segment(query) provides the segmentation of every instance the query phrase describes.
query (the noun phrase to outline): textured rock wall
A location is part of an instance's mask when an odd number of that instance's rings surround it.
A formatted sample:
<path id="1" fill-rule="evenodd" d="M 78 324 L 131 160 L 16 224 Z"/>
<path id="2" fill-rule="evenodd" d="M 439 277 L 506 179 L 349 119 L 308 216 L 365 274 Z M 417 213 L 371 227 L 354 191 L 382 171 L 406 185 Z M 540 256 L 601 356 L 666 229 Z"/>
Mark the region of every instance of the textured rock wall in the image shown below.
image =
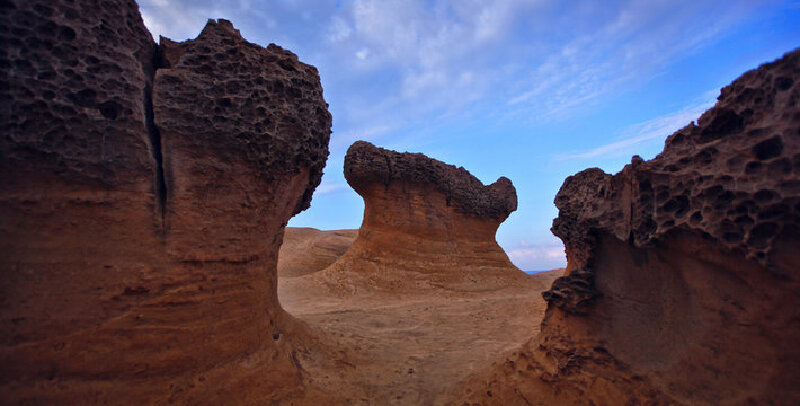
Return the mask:
<path id="1" fill-rule="evenodd" d="M 153 44 L 133 1 L 13 1 L 3 3 L 0 31 L 4 45 L 0 54 L 3 74 L 0 151 L 0 293 L 0 398 L 6 403 L 68 404 L 73 403 L 273 403 L 298 390 L 303 383 L 295 355 L 305 335 L 276 302 L 277 254 L 287 219 L 307 206 L 326 159 L 330 120 L 315 68 L 298 62 L 296 56 L 273 45 L 266 49 L 246 42 L 228 21 L 210 21 L 199 38 L 178 45 L 164 38 L 160 47 Z"/>
<path id="2" fill-rule="evenodd" d="M 588 169 L 567 179 L 556 197 L 559 217 L 553 221 L 553 232 L 565 242 L 568 258 L 568 274 L 556 281 L 544 295 L 549 304 L 540 336 L 485 374 L 468 383 L 470 399 L 504 403 L 519 402 L 573 404 L 794 404 L 800 402 L 800 351 L 795 344 L 800 341 L 800 149 L 800 50 L 745 74 L 722 90 L 717 104 L 691 124 L 668 137 L 663 154 L 647 162 L 636 157 L 620 173 L 611 176 L 598 169 Z"/>
<path id="3" fill-rule="evenodd" d="M 319 183 L 327 154 L 331 118 L 323 99 L 317 69 L 299 62 L 294 54 L 272 44 L 265 49 L 244 40 L 228 21 L 210 22 L 196 39 L 177 44 L 163 37 L 159 49 L 163 66 L 156 72 L 153 101 L 156 125 L 163 140 L 166 179 L 169 253 L 187 259 L 215 257 L 237 260 L 263 246 L 263 241 L 253 236 L 276 220 L 279 227 L 285 220 L 262 215 L 267 208 L 296 213 L 309 207 L 312 192 Z M 276 179 L 296 176 L 302 173 L 308 181 L 303 187 L 301 200 L 296 202 L 269 188 Z M 203 236 L 211 228 L 216 237 L 211 241 Z M 200 213 L 207 219 L 195 218 Z"/>
<path id="4" fill-rule="evenodd" d="M 401 153 L 376 147 L 370 143 L 358 140 L 348 149 L 344 168 L 345 176 L 349 184 L 358 194 L 366 193 L 365 188 L 382 185 L 388 188 L 393 184 L 404 182 L 434 190 L 445 197 L 448 207 L 452 206 L 454 211 L 463 214 L 498 220 L 498 224 L 506 219 L 517 207 L 516 191 L 508 178 L 502 177 L 491 185 L 485 186 L 465 169 L 456 167 L 427 157 L 420 153 Z"/>
<path id="5" fill-rule="evenodd" d="M 481 290 L 498 288 L 526 275 L 513 266 L 494 239 L 498 226 L 516 207 L 516 191 L 508 178 L 501 178 L 492 185 L 486 186 L 464 169 L 455 167 L 419 154 L 397 152 L 379 148 L 360 140 L 349 148 L 345 161 L 345 176 L 349 184 L 364 198 L 365 206 L 364 218 L 358 236 L 348 251 L 327 270 L 326 276 L 338 287 L 351 292 L 362 290 L 405 290 L 416 291 L 421 288 L 445 288 L 459 290 Z"/>

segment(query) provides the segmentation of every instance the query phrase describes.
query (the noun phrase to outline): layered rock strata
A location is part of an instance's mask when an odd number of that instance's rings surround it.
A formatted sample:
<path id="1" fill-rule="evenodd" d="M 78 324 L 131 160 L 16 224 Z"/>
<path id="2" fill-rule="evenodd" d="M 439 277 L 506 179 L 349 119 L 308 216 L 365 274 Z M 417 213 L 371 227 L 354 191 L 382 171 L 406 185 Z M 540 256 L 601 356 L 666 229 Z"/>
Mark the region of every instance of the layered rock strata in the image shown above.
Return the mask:
<path id="1" fill-rule="evenodd" d="M 364 199 L 365 207 L 363 223 L 351 248 L 325 272 L 331 282 L 345 291 L 373 290 L 396 291 L 441 288 L 456 290 L 485 290 L 506 286 L 510 280 L 526 277 L 510 261 L 495 239 L 497 228 L 517 206 L 515 190 L 509 179 L 502 177 L 487 187 L 467 171 L 417 153 L 400 153 L 376 147 L 368 142 L 358 141 L 347 152 L 344 169 L 347 182 Z"/>
<path id="2" fill-rule="evenodd" d="M 197 39 L 178 44 L 163 38 L 159 47 L 152 42 L 133 1 L 12 1 L 3 3 L 0 28 L 3 75 L 0 150 L 0 326 L 0 397 L 3 403 L 69 404 L 75 403 L 151 404 L 182 403 L 275 403 L 301 388 L 301 371 L 295 354 L 303 335 L 277 302 L 276 261 L 285 223 L 292 215 L 307 207 L 325 162 L 331 122 L 315 68 L 299 62 L 296 56 L 273 45 L 265 48 L 246 42 L 227 20 L 210 21 Z"/>
<path id="3" fill-rule="evenodd" d="M 348 250 L 358 234 L 358 230 L 319 230 L 311 228 L 302 228 L 286 227 L 283 242 L 280 249 L 277 268 L 279 276 L 284 277 L 300 276 L 320 271 L 326 268 L 333 263 Z"/>
<path id="4" fill-rule="evenodd" d="M 576 404 L 795 404 L 800 402 L 800 348 L 800 222 L 800 50 L 746 73 L 721 91 L 717 104 L 692 123 L 668 137 L 663 153 L 648 162 L 635 157 L 621 172 L 613 176 L 591 168 L 567 179 L 554 200 L 560 211 L 551 231 L 566 243 L 569 270 L 544 295 L 549 304 L 540 335 L 487 373 L 467 382 L 466 399 L 483 403 Z"/>

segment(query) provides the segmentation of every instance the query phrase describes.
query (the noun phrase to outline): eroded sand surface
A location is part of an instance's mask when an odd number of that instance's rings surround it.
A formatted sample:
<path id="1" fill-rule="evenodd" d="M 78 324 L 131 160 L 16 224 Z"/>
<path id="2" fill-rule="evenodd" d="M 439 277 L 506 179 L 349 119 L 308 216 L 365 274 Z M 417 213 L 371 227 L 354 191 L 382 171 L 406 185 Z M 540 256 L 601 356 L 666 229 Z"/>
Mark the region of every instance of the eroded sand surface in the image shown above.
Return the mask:
<path id="1" fill-rule="evenodd" d="M 329 366 L 314 366 L 314 354 L 307 354 L 300 359 L 307 376 L 323 381 L 324 386 L 341 385 L 343 391 L 361 387 L 360 398 L 350 399 L 357 404 L 439 404 L 447 402 L 441 395 L 472 372 L 488 365 L 501 354 L 515 349 L 538 332 L 545 304 L 540 295 L 562 271 L 551 271 L 532 276 L 518 285 L 487 292 L 459 292 L 444 290 L 428 290 L 414 294 L 398 294 L 383 292 L 373 292 L 342 296 L 333 293 L 312 276 L 279 278 L 279 297 L 284 309 L 307 324 L 320 335 L 338 341 L 346 353 L 349 364 L 341 363 L 338 370 L 331 371 Z"/>

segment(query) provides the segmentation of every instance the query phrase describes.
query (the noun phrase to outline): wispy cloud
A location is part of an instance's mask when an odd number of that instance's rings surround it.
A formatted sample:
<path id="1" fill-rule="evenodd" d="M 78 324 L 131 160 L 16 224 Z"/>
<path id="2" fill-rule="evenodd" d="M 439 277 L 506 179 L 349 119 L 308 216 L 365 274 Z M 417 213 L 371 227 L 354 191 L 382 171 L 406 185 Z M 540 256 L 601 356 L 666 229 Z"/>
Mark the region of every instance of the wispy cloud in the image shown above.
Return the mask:
<path id="1" fill-rule="evenodd" d="M 693 121 L 714 104 L 714 98 L 709 98 L 711 92 L 707 92 L 703 97 L 704 101 L 688 106 L 678 111 L 639 123 L 634 124 L 625 129 L 614 141 L 586 151 L 555 155 L 555 159 L 559 160 L 570 159 L 587 159 L 602 156 L 610 156 L 631 155 L 633 148 L 641 144 L 650 141 L 659 140 L 663 141 L 668 136 Z"/>
<path id="2" fill-rule="evenodd" d="M 340 42 L 348 38 L 351 34 L 353 30 L 351 26 L 342 18 L 338 16 L 331 17 L 331 21 L 328 36 L 330 42 L 335 43 Z"/>
<path id="3" fill-rule="evenodd" d="M 337 122 L 352 127 L 374 127 L 388 123 L 436 121 L 475 109 L 498 112 L 535 121 L 567 119 L 574 111 L 628 85 L 640 83 L 657 74 L 662 67 L 721 36 L 756 6 L 746 1 L 724 3 L 702 0 L 679 4 L 668 2 L 612 2 L 600 4 L 581 0 L 567 7 L 555 0 L 513 0 L 478 2 L 435 0 L 355 0 L 334 5 L 298 0 L 270 3 L 255 0 L 239 1 L 235 5 L 211 0 L 141 0 L 141 8 L 147 25 L 155 35 L 163 34 L 178 39 L 195 36 L 207 18 L 224 17 L 234 19 L 238 27 L 244 25 L 276 36 L 268 39 L 291 47 L 294 52 L 305 52 L 320 68 L 327 96 L 338 107 Z M 401 126 L 393 125 L 395 131 L 402 131 Z M 714 15 L 713 23 L 705 16 Z"/>
<path id="4" fill-rule="evenodd" d="M 742 2 L 731 2 L 730 7 L 718 8 L 713 4 L 700 1 L 690 4 L 675 5 L 669 2 L 636 2 L 625 4 L 618 8 L 610 8 L 611 13 L 594 10 L 584 4 L 588 11 L 570 16 L 578 20 L 572 25 L 585 27 L 571 32 L 571 37 L 542 54 L 543 58 L 518 84 L 520 91 L 512 92 L 506 103 L 510 107 L 516 107 L 517 114 L 523 114 L 536 120 L 567 119 L 574 108 L 593 103 L 602 97 L 627 86 L 635 86 L 657 75 L 669 63 L 692 54 L 707 44 L 716 40 L 745 17 L 752 6 Z M 596 23 L 579 20 L 592 13 L 598 13 Z M 710 14 L 716 16 L 710 22 L 705 16 Z M 668 13 L 672 18 L 663 18 Z"/>
<path id="5" fill-rule="evenodd" d="M 210 7 L 199 6 L 190 8 L 185 6 L 182 0 L 140 0 L 139 4 L 144 23 L 150 31 L 156 41 L 162 35 L 178 41 L 196 37 L 209 18 L 224 18 L 231 13 L 222 13 Z"/>
<path id="6" fill-rule="evenodd" d="M 601 156 L 630 154 L 654 143 L 692 120 L 709 105 L 703 100 L 661 117 L 636 124 L 618 132 L 616 138 L 601 142 L 577 136 L 586 149 L 569 152 L 545 150 L 556 143 L 544 143 L 549 128 L 590 116 L 599 105 L 614 107 L 615 99 L 643 89 L 691 55 L 697 55 L 713 44 L 724 44 L 729 33 L 744 33 L 739 29 L 772 22 L 763 16 L 783 12 L 798 4 L 739 0 L 646 1 L 612 0 L 606 2 L 542 0 L 348 0 L 324 2 L 314 0 L 139 0 L 145 23 L 157 39 L 159 34 L 178 40 L 197 36 L 208 18 L 229 18 L 249 41 L 264 45 L 274 42 L 293 51 L 303 61 L 318 67 L 334 125 L 327 170 L 313 210 L 324 210 L 321 202 L 346 189 L 341 169 L 347 147 L 355 140 L 364 139 L 391 148 L 416 151 L 450 151 L 472 171 L 517 170 L 516 178 L 537 176 L 538 163 L 523 162 L 524 170 L 499 162 L 490 162 L 464 144 L 474 142 L 490 156 L 506 156 L 512 147 L 559 159 L 591 159 Z M 558 244 L 515 247 L 508 252 L 524 270 L 563 266 Z M 525 191 L 519 181 L 520 201 L 541 199 L 542 189 Z M 549 197 L 529 206 L 541 212 L 542 204 L 552 204 Z M 531 218 L 522 207 L 514 219 Z M 538 233 L 546 233 L 547 225 L 537 227 Z M 682 102 L 671 100 L 670 105 L 679 106 Z M 618 129 L 631 121 L 619 121 Z M 471 154 L 472 162 L 462 161 Z"/>
<path id="7" fill-rule="evenodd" d="M 350 187 L 345 184 L 337 183 L 333 184 L 329 183 L 324 183 L 316 188 L 315 192 L 315 196 L 328 194 L 333 193 L 340 191 L 346 190 Z"/>
<path id="8" fill-rule="evenodd" d="M 336 133 L 332 136 L 331 143 L 331 147 L 345 148 L 357 140 L 373 140 L 380 139 L 382 135 L 389 133 L 394 128 L 388 124 L 374 124 L 376 125 L 360 126 L 341 133 Z"/>
<path id="9" fill-rule="evenodd" d="M 508 251 L 507 253 L 512 262 L 521 269 L 528 271 L 539 271 L 560 268 L 566 266 L 566 257 L 563 244 L 558 241 L 542 244 L 530 244 L 524 240 L 518 243 L 516 247 Z"/>

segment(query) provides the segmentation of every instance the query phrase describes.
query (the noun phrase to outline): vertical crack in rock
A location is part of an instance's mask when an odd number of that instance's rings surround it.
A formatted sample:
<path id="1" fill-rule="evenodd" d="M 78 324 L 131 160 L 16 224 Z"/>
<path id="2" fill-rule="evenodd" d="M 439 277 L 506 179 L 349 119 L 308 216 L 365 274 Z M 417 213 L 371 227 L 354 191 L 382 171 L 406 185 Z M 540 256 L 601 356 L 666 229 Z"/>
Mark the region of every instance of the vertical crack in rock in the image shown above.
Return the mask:
<path id="1" fill-rule="evenodd" d="M 387 171 L 387 175 L 385 179 L 384 180 L 384 185 L 386 189 L 387 191 L 391 183 L 393 176 L 392 165 L 391 160 L 389 156 L 385 156 L 385 159 Z"/>
<path id="2" fill-rule="evenodd" d="M 157 212 L 160 216 L 160 221 L 161 231 L 164 232 L 166 228 L 166 219 L 167 187 L 164 169 L 163 158 L 163 152 L 160 132 L 155 123 L 153 108 L 153 88 L 155 73 L 159 68 L 160 52 L 160 47 L 156 44 L 150 60 L 145 62 L 143 68 L 146 74 L 147 82 L 144 89 L 144 96 L 143 103 L 145 118 L 145 124 L 150 143 L 150 150 L 154 165 L 154 192 L 156 200 L 156 208 Z"/>
<path id="3" fill-rule="evenodd" d="M 313 190 L 319 184 L 328 153 L 331 121 L 316 68 L 298 61 L 295 55 L 272 44 L 265 48 L 245 41 L 229 21 L 210 22 L 197 39 L 156 47 L 133 1 L 47 0 L 16 0 L 0 4 L 0 66 L 12 66 L 7 86 L 0 86 L 0 134 L 0 274 L 4 277 L 0 289 L 0 398 L 3 404 L 96 404 L 112 399 L 119 404 L 205 403 L 271 404 L 296 392 L 304 383 L 291 353 L 306 333 L 282 309 L 277 297 L 277 256 L 285 222 L 294 214 L 308 207 Z M 169 200 L 169 233 L 164 233 L 165 201 Z M 280 331 L 280 344 L 275 344 L 265 332 Z"/>

